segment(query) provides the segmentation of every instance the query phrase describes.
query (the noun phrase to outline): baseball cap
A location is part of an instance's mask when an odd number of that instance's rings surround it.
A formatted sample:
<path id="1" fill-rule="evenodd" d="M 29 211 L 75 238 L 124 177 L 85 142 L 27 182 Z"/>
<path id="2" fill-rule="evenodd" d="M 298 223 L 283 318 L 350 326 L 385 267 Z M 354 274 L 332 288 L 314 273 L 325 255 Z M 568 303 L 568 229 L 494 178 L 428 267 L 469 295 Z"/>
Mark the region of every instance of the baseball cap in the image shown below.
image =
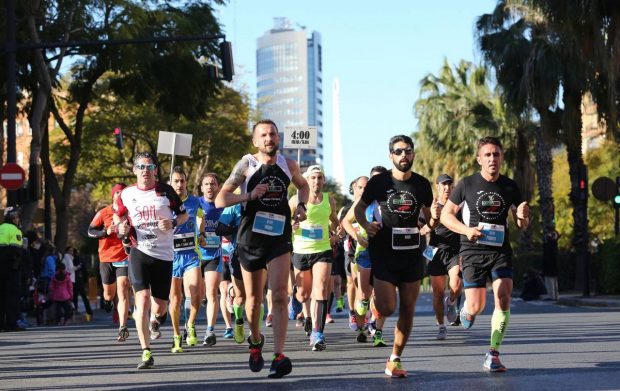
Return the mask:
<path id="1" fill-rule="evenodd" d="M 18 215 L 19 213 L 19 208 L 17 207 L 10 206 L 6 208 L 5 208 L 3 213 L 5 218 L 8 217 L 14 217 Z"/>
<path id="2" fill-rule="evenodd" d="M 125 187 L 126 189 L 126 185 L 122 183 L 118 183 L 114 185 L 111 190 L 111 196 L 113 197 L 116 192 L 124 189 Z"/>
<path id="3" fill-rule="evenodd" d="M 436 180 L 436 183 L 439 184 L 446 182 L 454 182 L 452 177 L 447 174 L 443 173 L 439 175 Z"/>
<path id="4" fill-rule="evenodd" d="M 304 178 L 306 178 L 310 176 L 313 172 L 317 172 L 324 175 L 324 174 L 320 165 L 313 165 L 309 166 L 304 174 L 303 173 Z"/>

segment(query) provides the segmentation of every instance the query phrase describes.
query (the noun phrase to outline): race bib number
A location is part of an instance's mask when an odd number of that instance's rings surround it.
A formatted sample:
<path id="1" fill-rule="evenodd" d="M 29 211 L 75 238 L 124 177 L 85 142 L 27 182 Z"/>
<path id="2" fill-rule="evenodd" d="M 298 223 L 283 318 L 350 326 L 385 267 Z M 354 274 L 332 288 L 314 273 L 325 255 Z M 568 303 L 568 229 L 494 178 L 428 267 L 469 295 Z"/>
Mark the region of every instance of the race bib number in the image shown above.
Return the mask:
<path id="1" fill-rule="evenodd" d="M 252 229 L 253 232 L 264 234 L 270 236 L 279 236 L 283 234 L 286 218 L 285 216 L 261 211 L 256 213 Z"/>
<path id="2" fill-rule="evenodd" d="M 309 225 L 301 227 L 301 236 L 303 240 L 310 241 L 317 241 L 323 239 L 323 227 L 320 225 Z"/>
<path id="3" fill-rule="evenodd" d="M 173 236 L 174 251 L 179 251 L 191 249 L 195 248 L 195 237 L 194 233 L 186 233 L 184 234 L 177 234 Z"/>
<path id="4" fill-rule="evenodd" d="M 419 229 L 416 227 L 412 227 L 408 228 L 392 228 L 392 249 L 397 250 L 410 250 L 419 248 L 420 238 Z"/>
<path id="5" fill-rule="evenodd" d="M 205 245 L 202 247 L 206 248 L 215 249 L 220 247 L 221 240 L 219 236 L 214 233 L 216 232 L 205 232 L 204 235 L 205 241 Z"/>
<path id="6" fill-rule="evenodd" d="M 497 247 L 502 247 L 503 245 L 505 234 L 505 226 L 486 223 L 479 223 L 478 227 L 484 236 L 478 239 L 476 243 Z"/>
<path id="7" fill-rule="evenodd" d="M 429 262 L 432 261 L 438 249 L 435 247 L 431 246 L 427 246 L 424 251 L 423 254 L 423 255 Z"/>

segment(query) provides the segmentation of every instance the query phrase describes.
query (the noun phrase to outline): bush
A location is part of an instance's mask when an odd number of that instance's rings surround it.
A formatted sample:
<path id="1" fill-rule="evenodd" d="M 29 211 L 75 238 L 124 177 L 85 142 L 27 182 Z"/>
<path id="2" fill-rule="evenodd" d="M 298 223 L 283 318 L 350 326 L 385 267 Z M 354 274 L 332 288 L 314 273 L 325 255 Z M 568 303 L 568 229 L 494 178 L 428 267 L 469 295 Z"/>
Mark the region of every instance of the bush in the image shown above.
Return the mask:
<path id="1" fill-rule="evenodd" d="M 595 280 L 597 293 L 612 294 L 620 294 L 620 238 L 607 239 L 604 243 L 599 246 L 599 253 L 593 256 L 594 267 L 596 279 Z"/>

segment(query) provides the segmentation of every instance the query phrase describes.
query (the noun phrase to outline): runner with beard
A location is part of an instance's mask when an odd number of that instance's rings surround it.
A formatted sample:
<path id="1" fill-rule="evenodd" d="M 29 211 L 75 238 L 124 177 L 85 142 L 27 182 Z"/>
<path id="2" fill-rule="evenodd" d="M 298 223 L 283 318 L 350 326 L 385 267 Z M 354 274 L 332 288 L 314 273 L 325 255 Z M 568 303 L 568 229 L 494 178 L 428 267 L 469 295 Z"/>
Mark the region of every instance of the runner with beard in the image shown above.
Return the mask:
<path id="1" fill-rule="evenodd" d="M 369 242 L 368 248 L 372 266 L 376 309 L 383 318 L 393 314 L 399 302 L 399 317 L 396 324 L 392 353 L 386 364 L 385 372 L 388 376 L 401 378 L 408 376 L 401 364 L 401 356 L 412 329 L 416 302 L 424 272 L 425 263 L 420 250 L 420 239 L 418 219 L 421 212 L 430 228 L 434 228 L 439 218 L 439 208 L 429 209 L 433 203 L 433 195 L 429 181 L 420 175 L 411 171 L 414 158 L 413 142 L 409 136 L 399 135 L 391 138 L 389 145 L 389 155 L 394 167 L 389 172 L 376 175 L 370 179 L 360 199 L 354 209 L 356 220 L 368 234 Z M 375 221 L 369 222 L 366 215 L 366 208 L 376 201 L 379 214 L 375 213 Z"/>
<path id="2" fill-rule="evenodd" d="M 253 155 L 246 155 L 238 162 L 216 198 L 216 207 L 225 207 L 240 203 L 245 204 L 237 238 L 237 251 L 242 268 L 243 281 L 246 291 L 246 311 L 251 334 L 248 339 L 250 353 L 249 366 L 254 373 L 260 371 L 264 365 L 262 353 L 265 338 L 260 332 L 260 310 L 263 304 L 263 291 L 268 278 L 272 293 L 273 313 L 274 354 L 269 374 L 270 378 L 280 378 L 292 372 L 292 362 L 283 354 L 288 322 L 287 315 L 288 278 L 291 265 L 291 211 L 288 204 L 287 193 L 288 186 L 292 182 L 298 189 L 298 203 L 292 216 L 295 221 L 303 222 L 306 218 L 306 204 L 309 192 L 308 184 L 301 174 L 297 163 L 277 153 L 280 140 L 276 124 L 270 120 L 263 120 L 254 125 L 252 135 L 253 144 L 259 151 Z M 233 194 L 237 187 L 241 187 L 241 194 Z"/>

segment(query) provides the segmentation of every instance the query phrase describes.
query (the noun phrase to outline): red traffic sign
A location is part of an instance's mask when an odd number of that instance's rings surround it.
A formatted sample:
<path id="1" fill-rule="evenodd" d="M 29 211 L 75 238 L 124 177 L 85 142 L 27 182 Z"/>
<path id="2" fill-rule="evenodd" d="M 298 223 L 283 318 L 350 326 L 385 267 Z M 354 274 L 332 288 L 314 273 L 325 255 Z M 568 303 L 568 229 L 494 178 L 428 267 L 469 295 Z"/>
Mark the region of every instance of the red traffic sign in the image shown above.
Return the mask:
<path id="1" fill-rule="evenodd" d="M 1 186 L 8 190 L 16 190 L 22 187 L 25 181 L 25 172 L 18 164 L 14 163 L 6 163 L 0 170 L 0 186 Z"/>

